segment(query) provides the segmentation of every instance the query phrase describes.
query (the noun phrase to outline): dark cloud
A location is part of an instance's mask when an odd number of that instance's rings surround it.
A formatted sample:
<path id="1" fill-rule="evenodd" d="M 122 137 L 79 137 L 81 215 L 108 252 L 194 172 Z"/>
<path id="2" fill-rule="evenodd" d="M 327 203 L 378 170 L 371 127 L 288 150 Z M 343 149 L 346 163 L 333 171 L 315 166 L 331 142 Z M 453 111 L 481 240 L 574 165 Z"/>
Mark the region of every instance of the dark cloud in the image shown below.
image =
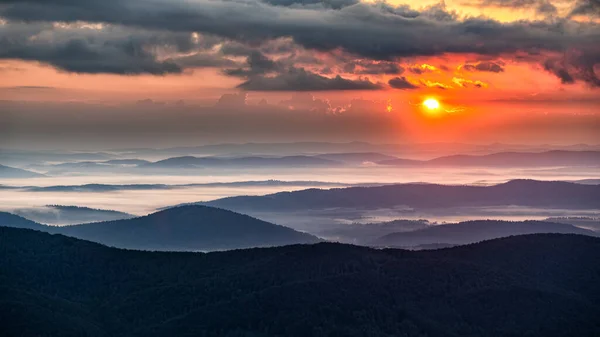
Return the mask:
<path id="1" fill-rule="evenodd" d="M 418 67 L 411 67 L 410 66 L 409 71 L 415 74 L 419 74 L 419 75 L 424 73 L 427 70 L 423 69 L 422 69 Z"/>
<path id="2" fill-rule="evenodd" d="M 258 75 L 262 75 L 276 71 L 282 67 L 278 63 L 271 60 L 261 53 L 257 51 L 250 51 L 250 54 L 247 58 L 247 68 L 225 69 L 225 74 L 232 76 L 245 77 L 249 77 Z"/>
<path id="3" fill-rule="evenodd" d="M 251 77 L 245 82 L 239 85 L 238 88 L 251 91 L 319 91 L 342 90 L 371 90 L 380 89 L 381 85 L 365 79 L 354 80 L 343 78 L 339 75 L 333 78 L 326 77 L 313 73 L 302 68 L 292 68 L 271 77 L 260 75 Z"/>
<path id="4" fill-rule="evenodd" d="M 587 55 L 574 52 L 575 53 L 566 53 L 560 57 L 549 58 L 544 62 L 543 66 L 545 70 L 553 74 L 559 78 L 563 84 L 570 84 L 575 83 L 578 79 L 586 83 L 591 87 L 600 87 L 600 79 L 595 69 L 600 63 L 600 56 L 596 55 Z"/>
<path id="5" fill-rule="evenodd" d="M 360 60 L 357 60 L 346 63 L 343 68 L 343 72 L 350 73 L 361 75 L 378 75 L 382 74 L 397 75 L 401 74 L 406 70 L 395 62 L 381 61 Z"/>
<path id="6" fill-rule="evenodd" d="M 185 50 L 189 47 L 185 42 L 178 45 L 178 37 L 172 34 L 154 34 L 146 32 L 132 32 L 128 35 L 119 29 L 98 30 L 94 29 L 76 29 L 72 28 L 56 29 L 48 25 L 40 25 L 16 24 L 10 24 L 0 25 L 0 58 L 9 59 L 19 59 L 45 62 L 65 71 L 80 73 L 100 73 L 133 74 L 148 73 L 158 75 L 183 72 L 181 68 L 171 60 L 160 60 L 146 48 L 149 46 L 159 44 L 164 45 L 168 44 L 180 50 Z"/>
<path id="7" fill-rule="evenodd" d="M 414 85 L 407 80 L 406 77 L 396 77 L 389 80 L 388 83 L 392 88 L 405 90 L 418 88 L 418 86 Z"/>
<path id="8" fill-rule="evenodd" d="M 600 0 L 579 0 L 571 11 L 570 16 L 576 16 L 580 15 L 600 17 Z"/>
<path id="9" fill-rule="evenodd" d="M 493 62 L 481 62 L 477 64 L 465 64 L 460 68 L 469 71 L 493 72 L 496 73 L 504 72 L 504 68 L 499 63 Z"/>
<path id="10" fill-rule="evenodd" d="M 281 2 L 277 6 L 256 0 L 200 1 L 191 2 L 159 0 L 148 1 L 118 0 L 4 0 L 0 10 L 0 15 L 8 20 L 79 22 L 98 22 L 131 27 L 191 34 L 195 32 L 237 42 L 247 46 L 260 47 L 270 41 L 281 41 L 283 47 L 297 46 L 318 51 L 344 51 L 352 55 L 373 60 L 392 61 L 402 57 L 443 55 L 449 53 L 465 53 L 492 56 L 519 53 L 561 54 L 568 50 L 577 50 L 590 60 L 600 53 L 595 46 L 600 39 L 599 25 L 592 22 L 577 22 L 559 18 L 542 21 L 519 21 L 504 23 L 483 17 L 461 17 L 445 8 L 443 3 L 417 11 L 407 6 L 392 6 L 383 2 L 371 3 L 334 2 L 352 5 L 326 7 L 325 3 Z M 140 42 L 129 45 L 119 40 L 108 43 L 108 51 L 102 52 L 95 48 L 95 44 L 74 47 L 81 57 L 90 54 L 94 67 L 79 66 L 80 58 L 72 59 L 58 51 L 54 53 L 11 53 L 13 58 L 36 59 L 72 71 L 105 71 L 129 73 L 165 73 L 182 71 L 175 63 L 160 59 Z M 101 55 L 122 61 L 120 68 L 112 62 L 108 65 L 98 65 Z M 523 4 L 540 4 L 544 1 L 521 0 Z M 516 5 L 519 1 L 495 1 L 495 2 Z M 596 79 L 576 78 L 593 83 Z M 278 77 L 290 76 L 284 70 Z M 62 57 L 66 60 L 61 62 L 57 57 Z"/>
<path id="11" fill-rule="evenodd" d="M 198 52 L 194 54 L 175 58 L 172 61 L 178 65 L 183 68 L 204 68 L 208 67 L 217 68 L 228 67 L 232 67 L 241 66 L 238 62 L 224 57 L 224 56 L 217 53 Z"/>
<path id="12" fill-rule="evenodd" d="M 420 74 L 437 71 L 437 67 L 426 64 L 423 64 L 421 65 L 413 65 L 408 68 L 410 72 L 414 73 L 415 74 Z"/>
<path id="13" fill-rule="evenodd" d="M 463 4 L 466 5 L 478 7 L 493 7 L 510 8 L 517 9 L 530 8 L 535 9 L 538 13 L 543 14 L 553 14 L 557 13 L 557 8 L 551 1 L 547 0 L 473 0 L 471 1 L 463 1 Z"/>
<path id="14" fill-rule="evenodd" d="M 300 7 L 317 7 L 338 9 L 356 4 L 360 1 L 356 0 L 263 0 L 261 1 L 275 6 L 286 6 L 291 7 L 295 6 Z"/>
<path id="15" fill-rule="evenodd" d="M 390 59 L 394 57 L 433 55 L 452 52 L 491 54 L 532 49 L 564 50 L 569 45 L 591 41 L 599 35 L 598 31 L 579 27 L 576 32 L 563 22 L 527 22 L 503 23 L 483 18 L 468 18 L 462 21 L 439 6 L 418 12 L 402 6 L 394 7 L 384 3 L 368 4 L 361 3 L 338 10 L 325 9 L 319 10 L 271 6 L 267 4 L 235 1 L 217 1 L 175 2 L 163 0 L 153 1 L 151 6 L 144 2 L 130 0 L 86 1 L 64 0 L 47 1 L 37 0 L 10 1 L 0 12 L 1 15 L 9 19 L 64 21 L 69 22 L 79 21 L 102 22 L 176 31 L 197 32 L 212 34 L 239 41 L 256 42 L 282 37 L 290 37 L 297 43 L 310 49 L 327 50 L 342 48 L 353 53 L 376 59 Z"/>
<path id="16" fill-rule="evenodd" d="M 554 59 L 549 59 L 544 62 L 544 69 L 549 72 L 550 72 L 559 78 L 563 84 L 570 84 L 575 82 L 575 79 L 571 76 L 563 63 L 558 60 Z"/>

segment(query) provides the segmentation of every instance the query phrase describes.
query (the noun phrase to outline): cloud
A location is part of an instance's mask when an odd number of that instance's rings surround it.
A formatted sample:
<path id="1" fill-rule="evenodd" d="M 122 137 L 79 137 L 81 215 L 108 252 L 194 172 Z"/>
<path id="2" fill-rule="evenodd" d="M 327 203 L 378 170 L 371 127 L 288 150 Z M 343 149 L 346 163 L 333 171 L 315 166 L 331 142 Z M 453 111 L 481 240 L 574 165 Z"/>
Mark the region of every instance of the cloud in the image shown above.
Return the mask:
<path id="1" fill-rule="evenodd" d="M 201 51 L 196 53 L 175 58 L 172 59 L 172 62 L 183 68 L 212 68 L 233 67 L 240 66 L 240 63 L 233 60 L 229 59 L 218 53 L 204 52 Z"/>
<path id="2" fill-rule="evenodd" d="M 406 78 L 407 77 L 396 77 L 389 80 L 388 83 L 392 88 L 405 90 L 418 88 L 419 87 L 409 82 Z"/>
<path id="3" fill-rule="evenodd" d="M 251 0 L 241 1 L 212 1 L 202 0 L 191 2 L 154 0 L 150 6 L 147 2 L 128 0 L 115 1 L 83 0 L 44 0 L 9 0 L 0 13 L 5 18 L 17 20 L 40 20 L 73 22 L 78 21 L 101 22 L 164 30 L 207 33 L 239 41 L 256 42 L 282 37 L 290 37 L 297 43 L 308 48 L 320 50 L 330 50 L 342 48 L 350 52 L 376 59 L 387 59 L 404 56 L 437 55 L 449 52 L 492 54 L 520 50 L 538 50 L 541 46 L 550 50 L 562 50 L 569 44 L 586 41 L 597 36 L 598 31 L 591 32 L 583 27 L 576 32 L 565 27 L 564 22 L 526 22 L 504 23 L 480 17 L 461 20 L 439 6 L 418 12 L 405 6 L 394 7 L 384 3 L 367 4 L 360 3 L 337 10 L 296 8 L 273 6 Z"/>
<path id="4" fill-rule="evenodd" d="M 403 57 L 434 56 L 459 53 L 492 56 L 522 53 L 542 55 L 563 53 L 568 50 L 578 50 L 589 60 L 596 58 L 600 53 L 595 46 L 600 38 L 599 24 L 592 22 L 577 22 L 557 17 L 551 20 L 502 22 L 483 17 L 462 17 L 439 4 L 418 11 L 404 5 L 394 6 L 382 2 L 370 3 L 347 1 L 312 2 L 276 0 L 270 3 L 256 0 L 206 0 L 188 1 L 156 0 L 148 1 L 124 0 L 5 0 L 0 8 L 0 15 L 10 22 L 22 20 L 29 22 L 84 22 L 146 30 L 168 32 L 172 35 L 197 33 L 216 37 L 249 46 L 260 47 L 270 41 L 289 41 L 286 45 L 323 52 L 343 52 L 361 59 L 381 61 L 393 61 Z M 161 44 L 151 41 L 131 42 L 128 35 L 98 43 L 88 39 L 62 44 L 49 40 L 47 48 L 58 50 L 14 51 L 0 56 L 43 61 L 69 71 L 84 72 L 145 73 L 158 74 L 181 72 L 182 68 L 153 50 L 164 48 Z M 541 8 L 544 1 L 520 0 L 524 4 Z M 70 52 L 63 52 L 70 45 L 80 57 L 69 59 Z M 514 5 L 520 1 L 490 1 L 485 2 Z M 595 79 L 576 75 L 577 80 L 593 83 Z M 85 55 L 92 55 L 87 64 L 82 65 Z M 107 51 L 98 50 L 106 45 Z M 287 76 L 284 70 L 279 76 Z M 539 63 L 546 60 L 540 57 Z"/>
<path id="5" fill-rule="evenodd" d="M 181 73 L 183 69 L 171 60 L 160 60 L 147 49 L 152 44 L 170 45 L 179 50 L 187 48 L 185 44 L 178 40 L 177 34 L 142 32 L 136 31 L 123 34 L 123 29 L 94 29 L 71 27 L 58 28 L 47 24 L 23 24 L 9 23 L 0 26 L 0 58 L 29 60 L 45 62 L 63 70 L 78 73 L 150 74 L 161 75 L 169 73 Z"/>
<path id="6" fill-rule="evenodd" d="M 443 90 L 452 89 L 452 86 L 448 85 L 445 84 L 440 82 L 427 80 L 420 80 L 421 84 L 427 87 L 431 88 L 435 88 Z"/>
<path id="7" fill-rule="evenodd" d="M 596 67 L 600 64 L 600 56 L 583 54 L 575 52 L 569 52 L 559 57 L 549 58 L 544 62 L 543 66 L 545 70 L 553 74 L 559 78 L 563 84 L 570 84 L 574 83 L 578 80 L 581 80 L 590 86 L 595 88 L 600 87 L 600 78 L 598 78 Z"/>
<path id="8" fill-rule="evenodd" d="M 8 90 L 15 90 L 20 91 L 18 90 L 29 91 L 36 91 L 41 90 L 45 91 L 58 90 L 58 88 L 50 86 L 13 86 L 9 87 L 3 87 L 3 89 Z"/>
<path id="9" fill-rule="evenodd" d="M 317 7 L 338 9 L 356 4 L 360 1 L 358 0 L 261 0 L 264 2 L 275 6 L 300 7 Z"/>
<path id="10" fill-rule="evenodd" d="M 557 14 L 557 8 L 551 1 L 547 0 L 473 0 L 471 1 L 463 1 L 462 4 L 464 5 L 478 7 L 489 7 L 510 8 L 517 9 L 530 8 L 535 9 L 537 13 L 542 14 Z"/>
<path id="11" fill-rule="evenodd" d="M 382 74 L 397 75 L 401 74 L 406 70 L 395 62 L 382 61 L 360 60 L 356 60 L 346 63 L 343 68 L 344 72 L 362 75 L 378 75 Z"/>
<path id="12" fill-rule="evenodd" d="M 333 78 L 326 77 L 313 73 L 302 68 L 292 68 L 288 70 L 271 77 L 260 75 L 250 77 L 247 81 L 239 85 L 238 88 L 251 91 L 318 91 L 341 90 L 376 90 L 382 87 L 380 84 L 374 83 L 366 79 L 353 80 L 344 78 L 338 75 Z"/>
<path id="13" fill-rule="evenodd" d="M 147 98 L 148 99 L 138 100 L 136 103 L 137 106 L 149 108 L 157 107 L 161 107 L 167 104 L 166 103 L 166 102 L 159 101 L 155 101 L 151 99 Z"/>
<path id="14" fill-rule="evenodd" d="M 462 78 L 454 77 L 452 80 L 452 82 L 463 88 L 484 88 L 488 87 L 488 84 L 484 82 L 477 80 L 471 80 Z"/>
<path id="15" fill-rule="evenodd" d="M 572 16 L 579 16 L 577 15 L 589 16 L 600 17 L 600 0 L 579 0 L 571 11 L 569 15 Z"/>
<path id="16" fill-rule="evenodd" d="M 427 64 L 423 64 L 419 65 L 413 65 L 408 68 L 410 72 L 417 74 L 421 74 L 430 72 L 434 72 L 438 71 L 438 68 L 434 66 Z"/>
<path id="17" fill-rule="evenodd" d="M 226 69 L 224 72 L 228 75 L 233 76 L 244 77 L 248 77 L 257 75 L 261 75 L 269 73 L 276 71 L 282 67 L 278 63 L 271 60 L 261 53 L 254 50 L 249 52 L 250 53 L 246 60 L 247 64 L 247 68 Z"/>
<path id="18" fill-rule="evenodd" d="M 499 64 L 494 62 L 479 62 L 481 63 L 473 64 L 466 64 L 461 66 L 460 69 L 463 69 L 469 71 L 476 72 L 474 71 L 486 72 L 490 72 L 497 73 L 504 72 L 504 68 Z"/>
<path id="19" fill-rule="evenodd" d="M 243 93 L 236 93 L 224 94 L 220 97 L 215 106 L 221 108 L 242 108 L 246 106 L 247 94 L 242 92 Z"/>
<path id="20" fill-rule="evenodd" d="M 331 108 L 329 101 L 315 98 L 312 94 L 308 93 L 295 93 L 289 100 L 283 100 L 278 104 L 292 110 L 305 110 L 322 113 L 329 112 Z"/>

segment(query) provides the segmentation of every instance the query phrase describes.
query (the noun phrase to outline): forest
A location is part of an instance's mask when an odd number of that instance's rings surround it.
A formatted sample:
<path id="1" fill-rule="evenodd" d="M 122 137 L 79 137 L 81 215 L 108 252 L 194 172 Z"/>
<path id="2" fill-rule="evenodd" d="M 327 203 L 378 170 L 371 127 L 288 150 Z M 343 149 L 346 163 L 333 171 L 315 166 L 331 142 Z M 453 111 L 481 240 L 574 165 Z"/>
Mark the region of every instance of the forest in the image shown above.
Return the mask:
<path id="1" fill-rule="evenodd" d="M 424 251 L 370 248 L 330 243 L 227 251 L 210 253 L 146 252 L 116 249 L 69 237 L 26 229 L 0 227 L 0 323 L 6 336 L 411 336 L 600 336 L 600 238 L 575 235 L 545 234 L 517 236 L 447 249 Z"/>

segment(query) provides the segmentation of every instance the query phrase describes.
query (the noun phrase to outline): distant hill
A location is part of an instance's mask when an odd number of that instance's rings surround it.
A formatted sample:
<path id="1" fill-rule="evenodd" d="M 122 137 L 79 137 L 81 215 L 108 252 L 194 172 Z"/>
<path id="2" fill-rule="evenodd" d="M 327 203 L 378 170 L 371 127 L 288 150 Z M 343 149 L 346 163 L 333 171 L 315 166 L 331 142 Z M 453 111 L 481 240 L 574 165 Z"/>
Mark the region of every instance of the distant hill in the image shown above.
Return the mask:
<path id="1" fill-rule="evenodd" d="M 340 153 L 320 154 L 313 157 L 318 158 L 351 164 L 362 164 L 368 162 L 376 163 L 377 162 L 397 159 L 396 157 L 378 153 L 374 152 L 363 152 L 359 153 Z"/>
<path id="2" fill-rule="evenodd" d="M 204 206 L 182 206 L 161 211 L 146 216 L 129 219 L 74 225 L 61 227 L 45 226 L 30 222 L 18 226 L 42 230 L 92 241 L 120 248 L 148 250 L 191 251 L 203 251 L 275 246 L 303 243 L 313 243 L 321 241 L 317 237 L 230 211 Z M 11 226 L 11 222 L 3 223 L 0 218 L 0 226 Z"/>
<path id="3" fill-rule="evenodd" d="M 67 162 L 50 165 L 34 165 L 34 167 L 39 167 L 40 169 L 59 170 L 85 169 L 95 171 L 112 171 L 116 169 L 130 169 L 151 163 L 149 161 L 138 159 L 112 159 L 114 160 L 96 161 L 85 161 Z"/>
<path id="4" fill-rule="evenodd" d="M 109 160 L 101 162 L 101 163 L 105 164 L 114 165 L 141 165 L 149 163 L 150 162 L 146 160 L 136 159 L 112 159 L 114 160 Z"/>
<path id="5" fill-rule="evenodd" d="M 15 209 L 13 213 L 34 221 L 46 224 L 58 224 L 62 225 L 67 224 L 77 224 L 93 222 L 126 219 L 135 217 L 134 215 L 122 212 L 111 210 L 96 209 L 92 208 L 76 206 L 54 205 L 49 205 L 42 207 Z"/>
<path id="6" fill-rule="evenodd" d="M 399 159 L 380 161 L 379 164 L 386 165 L 398 165 L 402 166 L 407 165 L 442 166 L 469 166 L 520 167 L 537 167 L 541 166 L 545 167 L 558 166 L 596 166 L 600 165 L 600 151 L 576 151 L 554 150 L 543 152 L 502 152 L 493 154 L 481 155 L 458 155 L 446 156 L 424 161 L 407 161 L 403 159 Z"/>
<path id="7" fill-rule="evenodd" d="M 2 162 L 9 165 L 22 166 L 38 163 L 38 164 L 46 162 L 64 162 L 81 161 L 104 160 L 110 159 L 111 155 L 107 153 L 66 152 L 68 153 L 49 151 L 45 150 L 41 151 L 15 150 L 7 149 L 0 149 L 0 155 Z"/>
<path id="8" fill-rule="evenodd" d="M 34 172 L 26 170 L 11 167 L 2 165 L 0 165 L 0 179 L 5 178 L 3 179 L 22 178 L 29 178 L 42 177 L 45 175 Z"/>
<path id="9" fill-rule="evenodd" d="M 583 179 L 574 181 L 572 182 L 583 184 L 596 185 L 600 185 L 600 179 Z"/>
<path id="10" fill-rule="evenodd" d="M 544 220 L 551 222 L 568 224 L 582 228 L 588 229 L 600 232 L 600 217 L 551 217 Z"/>
<path id="11" fill-rule="evenodd" d="M 493 239 L 517 235 L 545 233 L 572 234 L 576 234 L 592 236 L 600 236 L 596 232 L 580 228 L 567 224 L 555 223 L 543 221 L 517 221 L 477 220 L 475 221 L 468 221 L 455 224 L 451 224 L 430 226 L 426 228 L 408 232 L 401 232 L 388 234 L 373 241 L 372 244 L 377 246 L 400 247 L 408 248 L 421 245 L 443 244 L 458 245 L 473 243 Z"/>
<path id="12" fill-rule="evenodd" d="M 256 211 L 279 211 L 336 208 L 368 209 L 373 208 L 389 208 L 397 206 L 406 206 L 418 209 L 477 206 L 500 206 L 511 205 L 552 208 L 580 209 L 587 208 L 600 209 L 600 185 L 587 185 L 565 182 L 552 182 L 529 180 L 514 180 L 509 182 L 492 186 L 460 186 L 429 184 L 406 184 L 371 187 L 354 187 L 323 190 L 317 189 L 277 193 L 264 196 L 250 196 L 230 197 L 207 202 L 207 205 L 239 211 L 249 210 Z"/>
<path id="13" fill-rule="evenodd" d="M 115 336 L 284 336 L 295 337 L 318 336 L 380 337 L 399 336 L 518 336 L 541 337 L 577 336 L 591 337 L 600 335 L 597 319 L 600 311 L 600 239 L 573 235 L 535 235 L 515 237 L 448 249 L 413 252 L 389 249 L 379 250 L 336 244 L 304 245 L 203 254 L 144 252 L 120 250 L 68 237 L 21 229 L 0 228 L 0 323 L 5 336 Z"/>
<path id="14" fill-rule="evenodd" d="M 291 181 L 269 180 L 261 181 L 218 182 L 212 183 L 200 183 L 173 185 L 165 184 L 128 184 L 124 185 L 114 184 L 94 184 L 72 185 L 36 186 L 0 186 L 0 188 L 11 189 L 23 189 L 34 192 L 105 192 L 114 191 L 137 190 L 166 190 L 183 188 L 202 187 L 249 187 L 278 186 L 287 187 L 292 186 L 296 187 L 301 186 L 305 187 L 322 186 L 326 187 L 337 186 L 349 186 L 349 184 L 331 182 L 311 181 Z"/>
<path id="15" fill-rule="evenodd" d="M 336 161 L 308 156 L 267 157 L 246 157 L 232 158 L 210 157 L 201 157 L 186 156 L 171 158 L 140 166 L 146 168 L 185 168 L 189 169 L 194 168 L 217 167 L 249 168 L 272 167 L 302 167 L 325 166 L 340 166 L 342 163 Z"/>
<path id="16" fill-rule="evenodd" d="M 358 223 L 343 225 L 330 229 L 326 229 L 316 234 L 332 241 L 356 244 L 369 244 L 380 237 L 388 234 L 400 232 L 408 232 L 429 227 L 430 223 L 425 220 L 399 220 L 375 223 Z"/>
<path id="17" fill-rule="evenodd" d="M 46 231 L 51 229 L 51 227 L 43 225 L 33 221 L 27 219 L 21 216 L 5 212 L 0 212 L 0 226 L 30 229 Z"/>
<path id="18" fill-rule="evenodd" d="M 127 166 L 133 166 L 142 165 L 150 163 L 149 161 L 138 159 L 112 159 L 114 160 L 98 161 L 89 161 L 69 162 L 53 165 L 55 167 L 63 167 L 84 168 L 88 167 L 90 168 L 105 167 L 126 165 Z"/>

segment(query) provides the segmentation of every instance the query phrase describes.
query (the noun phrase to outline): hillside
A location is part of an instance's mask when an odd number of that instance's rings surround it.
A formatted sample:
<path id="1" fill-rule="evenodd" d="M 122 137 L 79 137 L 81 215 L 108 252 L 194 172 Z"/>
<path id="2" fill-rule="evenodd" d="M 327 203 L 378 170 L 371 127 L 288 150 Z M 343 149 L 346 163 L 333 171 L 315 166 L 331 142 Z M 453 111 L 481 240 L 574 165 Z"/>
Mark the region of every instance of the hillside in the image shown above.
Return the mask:
<path id="1" fill-rule="evenodd" d="M 51 227 L 43 225 L 33 221 L 27 219 L 21 216 L 5 212 L 0 212 L 0 226 L 19 228 L 31 229 L 38 230 L 47 231 L 51 229 Z"/>
<path id="2" fill-rule="evenodd" d="M 329 229 L 324 229 L 317 233 L 320 236 L 331 241 L 355 244 L 364 245 L 368 245 L 378 238 L 388 234 L 400 232 L 407 232 L 421 229 L 429 227 L 431 224 L 425 220 L 395 220 L 391 221 L 374 223 L 359 223 L 345 224 Z"/>
<path id="3" fill-rule="evenodd" d="M 379 164 L 386 165 L 397 165 L 401 166 L 410 165 L 439 166 L 481 166 L 485 167 L 489 166 L 494 167 L 537 167 L 541 166 L 545 167 L 560 166 L 596 166 L 600 165 L 600 151 L 577 151 L 554 150 L 542 152 L 502 152 L 484 155 L 457 155 L 445 156 L 425 161 L 408 161 L 401 159 L 396 159 L 380 161 Z"/>
<path id="4" fill-rule="evenodd" d="M 0 178 L 6 179 L 19 178 L 29 178 L 42 177 L 45 175 L 34 172 L 26 170 L 11 167 L 2 165 L 0 165 Z"/>
<path id="5" fill-rule="evenodd" d="M 338 153 L 320 154 L 313 157 L 318 158 L 329 160 L 341 162 L 348 164 L 362 164 L 366 162 L 370 162 L 374 163 L 382 161 L 398 159 L 396 157 L 374 152 L 359 152 L 355 153 Z"/>
<path id="6" fill-rule="evenodd" d="M 509 182 L 492 186 L 443 185 L 431 184 L 408 184 L 367 187 L 340 188 L 327 190 L 313 189 L 290 192 L 284 192 L 263 196 L 247 196 L 223 198 L 206 203 L 207 205 L 239 211 L 249 210 L 256 211 L 275 211 L 339 208 L 365 209 L 372 208 L 389 208 L 397 206 L 408 206 L 416 209 L 460 207 L 503 206 L 509 205 L 569 209 L 600 208 L 600 185 L 586 185 L 566 182 L 525 180 L 514 180 Z"/>
<path id="7" fill-rule="evenodd" d="M 139 190 L 164 190 L 179 189 L 199 187 L 252 187 L 275 186 L 287 187 L 291 186 L 298 187 L 305 187 L 324 186 L 326 187 L 349 186 L 349 184 L 338 183 L 334 182 L 316 181 L 292 181 L 270 180 L 258 180 L 256 181 L 220 182 L 206 183 L 176 184 L 96 184 L 70 185 L 38 186 L 12 186 L 0 185 L 0 188 L 21 189 L 33 192 L 105 192 L 116 191 Z"/>
<path id="8" fill-rule="evenodd" d="M 67 237 L 20 229 L 0 228 L 0 309 L 0 323 L 6 336 L 212 336 L 371 336 L 375 337 L 404 336 L 511 336 L 550 337 L 567 336 L 592 337 L 600 334 L 597 318 L 600 312 L 600 239 L 573 235 L 538 235 L 515 237 L 462 247 L 434 251 L 412 252 L 397 250 L 379 250 L 335 244 L 304 245 L 203 254 L 199 253 L 162 253 L 119 250 Z"/>
<path id="9" fill-rule="evenodd" d="M 189 169 L 194 168 L 217 167 L 246 168 L 285 167 L 333 166 L 338 166 L 342 164 L 336 161 L 320 158 L 308 156 L 265 157 L 245 157 L 231 158 L 209 157 L 201 157 L 185 156 L 170 158 L 139 166 L 142 168 L 178 168 L 180 169 L 185 168 Z"/>
<path id="10" fill-rule="evenodd" d="M 13 213 L 34 221 L 46 224 L 56 224 L 60 225 L 69 224 L 77 224 L 102 221 L 109 221 L 114 220 L 127 219 L 135 217 L 134 215 L 122 212 L 112 210 L 98 209 L 86 207 L 62 205 L 47 205 L 42 207 L 14 209 Z"/>
<path id="11" fill-rule="evenodd" d="M 302 243 L 314 243 L 320 241 L 317 237 L 230 211 L 204 206 L 183 206 L 160 211 L 146 216 L 129 219 L 74 225 L 62 227 L 45 226 L 31 222 L 23 223 L 19 227 L 38 229 L 54 233 L 58 233 L 115 247 L 131 249 L 173 251 L 204 251 L 287 245 Z M 0 225 L 11 226 L 12 221 L 4 223 L 0 220 Z"/>
<path id="12" fill-rule="evenodd" d="M 518 235 L 544 233 L 575 234 L 594 236 L 600 236 L 596 232 L 580 228 L 567 224 L 547 222 L 545 221 L 522 221 L 518 222 L 489 220 L 479 220 L 475 221 L 469 221 L 453 224 L 430 226 L 426 228 L 408 232 L 401 232 L 388 234 L 373 241 L 372 244 L 377 246 L 410 247 L 434 244 L 444 244 L 459 245 L 473 243 L 492 239 Z"/>

